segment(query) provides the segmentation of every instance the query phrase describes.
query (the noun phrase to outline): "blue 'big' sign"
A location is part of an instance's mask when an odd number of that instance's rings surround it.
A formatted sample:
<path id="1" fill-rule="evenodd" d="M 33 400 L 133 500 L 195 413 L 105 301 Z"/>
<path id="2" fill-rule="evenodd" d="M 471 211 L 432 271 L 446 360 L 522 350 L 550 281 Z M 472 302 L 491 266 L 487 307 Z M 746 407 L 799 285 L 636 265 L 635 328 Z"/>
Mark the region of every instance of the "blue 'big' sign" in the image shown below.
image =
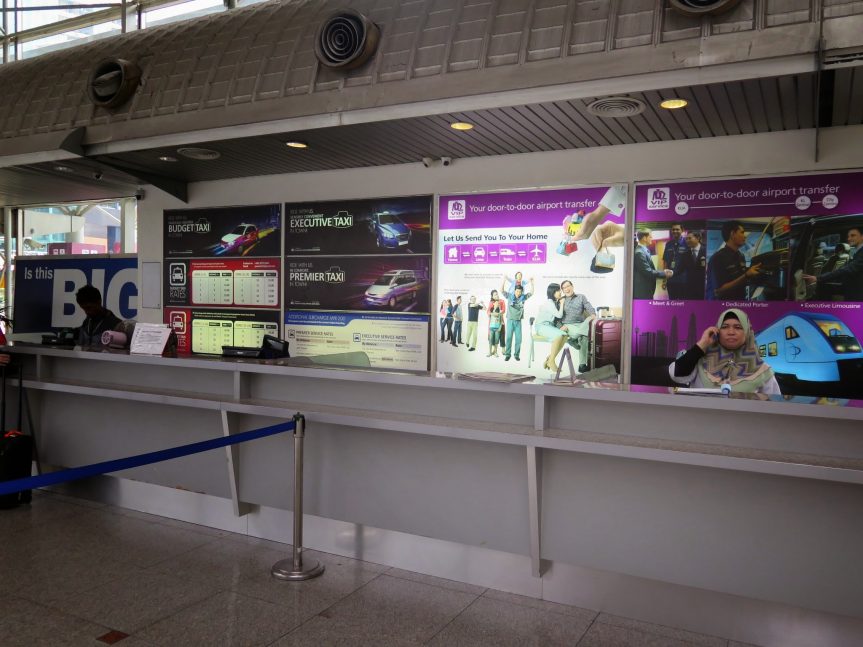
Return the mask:
<path id="1" fill-rule="evenodd" d="M 75 292 L 85 285 L 92 284 L 102 293 L 104 305 L 122 319 L 131 319 L 137 316 L 138 298 L 137 275 L 137 257 L 110 258 L 101 257 L 81 258 L 43 257 L 18 257 L 16 261 L 14 327 L 12 332 L 19 333 L 41 332 L 79 326 L 86 317 L 75 301 Z"/>

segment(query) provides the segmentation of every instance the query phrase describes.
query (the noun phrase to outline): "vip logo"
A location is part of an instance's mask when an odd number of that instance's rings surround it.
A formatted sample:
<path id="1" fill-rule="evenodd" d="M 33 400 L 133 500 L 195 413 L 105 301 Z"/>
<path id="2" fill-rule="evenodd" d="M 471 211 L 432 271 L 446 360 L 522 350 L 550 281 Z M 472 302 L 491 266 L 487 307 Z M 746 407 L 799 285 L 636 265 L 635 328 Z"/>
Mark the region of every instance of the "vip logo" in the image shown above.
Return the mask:
<path id="1" fill-rule="evenodd" d="M 465 200 L 452 200 L 448 202 L 448 220 L 464 220 L 466 216 L 466 207 Z"/>
<path id="2" fill-rule="evenodd" d="M 662 187 L 660 188 L 652 188 L 648 189 L 647 206 L 647 210 L 658 210 L 670 208 L 670 188 L 666 187 Z"/>

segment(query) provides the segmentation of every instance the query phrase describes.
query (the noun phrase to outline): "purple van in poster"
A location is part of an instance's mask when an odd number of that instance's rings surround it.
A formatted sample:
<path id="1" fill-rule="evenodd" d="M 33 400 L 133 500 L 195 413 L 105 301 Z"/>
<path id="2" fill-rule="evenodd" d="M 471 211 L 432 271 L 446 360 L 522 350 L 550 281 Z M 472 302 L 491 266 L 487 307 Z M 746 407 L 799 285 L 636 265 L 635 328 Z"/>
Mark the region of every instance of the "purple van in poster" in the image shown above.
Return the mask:
<path id="1" fill-rule="evenodd" d="M 863 311 L 863 255 L 855 255 L 863 239 L 863 173 L 834 173 L 817 175 L 638 185 L 636 189 L 636 233 L 647 244 L 636 250 L 662 273 L 669 268 L 671 276 L 659 277 L 651 290 L 634 293 L 632 334 L 632 383 L 669 384 L 668 366 L 677 353 L 691 347 L 727 307 L 739 307 L 750 316 L 760 356 L 772 367 L 783 394 L 863 398 Z M 695 258 L 700 257 L 703 273 L 693 272 Z"/>

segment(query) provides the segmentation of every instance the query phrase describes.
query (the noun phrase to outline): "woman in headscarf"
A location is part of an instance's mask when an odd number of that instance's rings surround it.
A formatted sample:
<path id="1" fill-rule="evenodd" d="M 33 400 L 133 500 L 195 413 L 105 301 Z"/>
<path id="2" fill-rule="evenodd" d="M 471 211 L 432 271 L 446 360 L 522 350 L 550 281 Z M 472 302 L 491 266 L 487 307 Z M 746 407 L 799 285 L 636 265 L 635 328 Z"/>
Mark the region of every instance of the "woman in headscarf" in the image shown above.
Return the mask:
<path id="1" fill-rule="evenodd" d="M 733 392 L 760 393 L 771 395 L 782 395 L 771 367 L 760 357 L 753 330 L 745 313 L 738 309 L 728 309 L 721 313 L 716 326 L 711 326 L 704 331 L 699 341 L 670 365 L 669 372 L 671 380 L 695 388 L 720 388 L 725 384 L 729 384 Z"/>

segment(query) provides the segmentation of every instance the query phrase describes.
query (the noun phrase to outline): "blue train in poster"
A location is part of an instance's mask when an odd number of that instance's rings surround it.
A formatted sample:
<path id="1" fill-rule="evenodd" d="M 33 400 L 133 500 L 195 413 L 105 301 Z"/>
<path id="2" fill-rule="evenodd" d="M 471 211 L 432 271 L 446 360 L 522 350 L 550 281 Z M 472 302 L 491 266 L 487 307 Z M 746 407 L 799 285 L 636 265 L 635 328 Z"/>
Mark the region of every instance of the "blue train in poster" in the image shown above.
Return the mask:
<path id="1" fill-rule="evenodd" d="M 856 381 L 863 373 L 863 352 L 860 342 L 844 322 L 834 315 L 817 313 L 798 312 L 783 316 L 756 335 L 759 351 L 780 379 L 814 383 Z"/>

